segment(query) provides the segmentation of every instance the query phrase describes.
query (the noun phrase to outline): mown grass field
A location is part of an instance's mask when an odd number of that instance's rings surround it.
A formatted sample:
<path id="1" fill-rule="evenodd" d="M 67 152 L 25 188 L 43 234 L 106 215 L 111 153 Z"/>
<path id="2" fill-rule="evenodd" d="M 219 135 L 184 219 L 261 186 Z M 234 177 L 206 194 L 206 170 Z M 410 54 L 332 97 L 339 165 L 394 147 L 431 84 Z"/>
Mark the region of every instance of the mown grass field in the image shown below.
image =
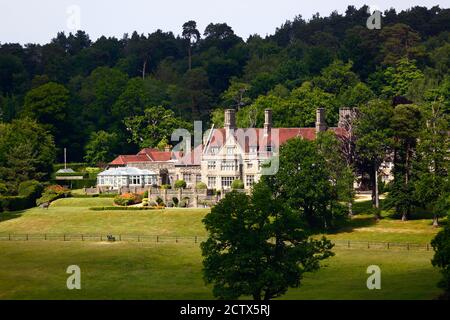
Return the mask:
<path id="1" fill-rule="evenodd" d="M 10 241 L 0 241 L 0 299 L 212 299 L 211 288 L 204 284 L 201 273 L 202 259 L 198 245 L 191 243 L 116 242 Z M 433 299 L 441 292 L 435 287 L 440 276 L 438 271 L 431 266 L 432 251 L 365 249 L 353 249 L 335 248 L 336 256 L 327 260 L 322 269 L 315 273 L 306 275 L 300 288 L 289 290 L 283 299 Z M 181 209 L 146 211 L 90 211 L 89 207 L 110 205 L 113 199 L 101 198 L 86 199 L 73 198 L 58 200 L 47 210 L 36 208 L 21 212 L 2 214 L 0 220 L 0 233 L 110 233 L 183 236 L 206 236 L 200 219 L 209 211 L 195 209 L 189 210 Z M 437 231 L 431 224 L 431 219 L 422 219 L 403 222 L 386 217 L 377 223 L 370 215 L 359 214 L 344 229 L 328 236 L 333 239 L 346 239 L 360 241 L 429 242 Z M 82 290 L 66 290 L 66 267 L 74 264 L 80 266 L 82 275 Z M 380 266 L 382 271 L 382 290 L 371 290 L 366 289 L 367 267 L 374 264 Z M 364 211 L 363 204 L 360 213 Z"/>

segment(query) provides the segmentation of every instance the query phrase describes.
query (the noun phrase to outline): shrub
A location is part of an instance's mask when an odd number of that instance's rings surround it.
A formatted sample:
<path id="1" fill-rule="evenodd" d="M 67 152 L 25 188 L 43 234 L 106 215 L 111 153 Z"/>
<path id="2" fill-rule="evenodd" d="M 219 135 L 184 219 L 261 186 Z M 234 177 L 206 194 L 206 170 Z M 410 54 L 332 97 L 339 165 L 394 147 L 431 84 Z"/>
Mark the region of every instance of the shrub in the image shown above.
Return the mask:
<path id="1" fill-rule="evenodd" d="M 18 189 L 18 195 L 21 196 L 26 197 L 28 200 L 28 207 L 32 207 L 35 206 L 36 200 L 37 199 L 41 196 L 44 189 L 44 186 L 39 182 L 35 180 L 31 180 L 20 183 Z"/>
<path id="2" fill-rule="evenodd" d="M 20 196 L 1 196 L 0 199 L 0 212 L 5 211 L 14 211 L 23 210 L 29 208 L 29 199 L 28 197 Z"/>
<path id="3" fill-rule="evenodd" d="M 97 182 L 97 179 L 85 179 L 81 180 L 70 180 L 70 181 L 72 188 L 73 189 L 77 189 L 88 188 L 96 186 Z"/>
<path id="4" fill-rule="evenodd" d="M 438 233 L 434 239 L 432 240 L 431 244 L 435 252 L 432 262 L 433 266 L 437 267 L 441 270 L 442 278 L 438 284 L 440 288 L 444 289 L 446 294 L 449 295 L 450 293 L 450 223 L 447 223 L 444 229 Z"/>
<path id="5" fill-rule="evenodd" d="M 137 194 L 129 193 L 124 193 L 126 194 L 118 195 L 114 198 L 114 203 L 121 206 L 127 206 L 140 203 L 142 200 L 142 196 Z"/>
<path id="6" fill-rule="evenodd" d="M 171 208 L 174 207 L 174 203 L 171 201 L 170 200 L 167 204 L 167 207 Z"/>
<path id="7" fill-rule="evenodd" d="M 171 189 L 171 185 L 167 184 L 163 184 L 163 186 L 162 184 L 160 188 L 163 189 Z"/>
<path id="8" fill-rule="evenodd" d="M 158 196 L 156 199 L 156 202 L 158 206 L 165 206 L 163 199 Z"/>
<path id="9" fill-rule="evenodd" d="M 148 198 L 144 198 L 143 200 L 142 198 L 142 204 L 145 208 L 146 205 L 147 207 L 149 203 Z"/>
<path id="10" fill-rule="evenodd" d="M 176 189 L 183 189 L 187 187 L 187 185 L 186 181 L 182 180 L 177 180 L 174 185 Z"/>
<path id="11" fill-rule="evenodd" d="M 206 184 L 202 182 L 198 182 L 196 185 L 196 189 L 202 190 L 207 189 L 207 185 Z"/>
<path id="12" fill-rule="evenodd" d="M 233 181 L 231 185 L 231 188 L 235 190 L 238 189 L 244 189 L 244 184 L 241 179 L 237 179 Z"/>
<path id="13" fill-rule="evenodd" d="M 69 190 L 59 185 L 51 185 L 47 187 L 46 187 L 40 198 L 36 200 L 36 205 L 40 205 L 44 203 L 49 203 L 60 198 L 71 196 L 71 194 Z"/>
<path id="14" fill-rule="evenodd" d="M 186 197 L 182 199 L 179 203 L 179 207 L 185 208 L 188 207 L 190 199 L 188 198 L 190 197 Z"/>
<path id="15" fill-rule="evenodd" d="M 174 206 L 178 206 L 179 202 L 179 199 L 177 197 L 173 197 L 172 199 Z"/>
<path id="16" fill-rule="evenodd" d="M 144 199 L 145 198 L 148 198 L 149 193 L 147 189 L 143 194 Z"/>
<path id="17" fill-rule="evenodd" d="M 6 184 L 0 182 L 0 196 L 2 195 L 6 195 L 8 193 L 8 189 L 6 185 Z"/>

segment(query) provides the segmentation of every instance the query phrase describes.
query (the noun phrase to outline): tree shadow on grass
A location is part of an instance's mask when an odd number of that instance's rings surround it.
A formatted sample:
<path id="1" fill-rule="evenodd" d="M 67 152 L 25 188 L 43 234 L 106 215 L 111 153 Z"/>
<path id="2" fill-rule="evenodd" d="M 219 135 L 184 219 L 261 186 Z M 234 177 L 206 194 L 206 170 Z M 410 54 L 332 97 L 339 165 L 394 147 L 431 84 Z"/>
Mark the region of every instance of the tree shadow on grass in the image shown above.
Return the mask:
<path id="1" fill-rule="evenodd" d="M 374 216 L 370 215 L 362 215 L 360 216 L 355 216 L 344 221 L 340 221 L 333 229 L 328 231 L 327 234 L 336 234 L 344 232 L 351 232 L 355 229 L 367 227 L 369 227 L 376 224 L 377 220 Z"/>
<path id="2" fill-rule="evenodd" d="M 357 215 L 362 214 L 369 214 L 372 209 L 372 201 L 370 200 L 366 201 L 363 201 L 355 202 L 352 207 L 353 211 L 353 214 Z"/>
<path id="3" fill-rule="evenodd" d="M 426 208 L 414 208 L 411 213 L 408 217 L 408 220 L 433 220 L 434 216 L 433 212 L 430 210 Z M 397 212 L 393 209 L 392 209 L 386 212 L 385 218 L 386 217 L 395 220 L 401 220 L 402 216 L 401 214 Z M 442 217 L 441 220 L 443 219 Z"/>
<path id="4" fill-rule="evenodd" d="M 377 220 L 374 214 L 371 199 L 366 201 L 359 201 L 354 203 L 352 207 L 353 214 L 353 218 L 348 218 L 338 220 L 335 225 L 333 229 L 328 230 L 327 234 L 335 234 L 343 232 L 351 232 L 355 229 L 369 227 L 376 224 Z"/>
<path id="5" fill-rule="evenodd" d="M 0 212 L 0 223 L 2 223 L 2 222 L 18 218 L 22 216 L 25 212 L 25 210 L 19 210 L 21 211 L 16 211 L 8 212 L 10 211 L 4 212 Z"/>

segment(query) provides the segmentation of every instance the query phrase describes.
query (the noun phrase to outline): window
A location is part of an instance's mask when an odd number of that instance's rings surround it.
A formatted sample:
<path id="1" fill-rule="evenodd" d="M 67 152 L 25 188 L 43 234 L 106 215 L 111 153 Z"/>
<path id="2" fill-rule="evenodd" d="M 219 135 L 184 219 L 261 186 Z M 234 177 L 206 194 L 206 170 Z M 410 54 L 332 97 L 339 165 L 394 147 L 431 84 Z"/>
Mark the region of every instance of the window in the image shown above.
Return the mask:
<path id="1" fill-rule="evenodd" d="M 216 177 L 208 177 L 208 188 L 216 188 Z"/>
<path id="2" fill-rule="evenodd" d="M 236 179 L 233 177 L 222 177 L 221 183 L 222 181 L 222 187 L 226 188 L 231 187 L 232 182 Z"/>
<path id="3" fill-rule="evenodd" d="M 235 169 L 235 162 L 234 160 L 232 161 L 223 161 L 221 164 L 221 170 L 224 171 L 234 171 Z"/>
<path id="4" fill-rule="evenodd" d="M 191 182 L 191 175 L 189 174 L 183 174 L 183 180 L 186 182 Z"/>
<path id="5" fill-rule="evenodd" d="M 208 170 L 215 170 L 216 168 L 216 161 L 208 161 Z"/>
<path id="6" fill-rule="evenodd" d="M 254 175 L 247 175 L 246 178 L 246 184 L 248 187 L 252 187 L 250 186 L 254 185 L 255 180 Z"/>
<path id="7" fill-rule="evenodd" d="M 156 184 L 156 177 L 152 175 L 148 175 L 146 176 L 145 177 L 145 185 L 152 185 Z"/>
<path id="8" fill-rule="evenodd" d="M 139 176 L 131 176 L 131 184 L 134 185 L 140 185 L 141 183 L 141 177 Z"/>
<path id="9" fill-rule="evenodd" d="M 257 146 L 250 146 L 249 149 L 249 153 L 255 154 L 256 152 L 257 154 Z"/>
<path id="10" fill-rule="evenodd" d="M 249 169 L 253 168 L 253 163 L 251 162 L 247 162 L 247 168 Z"/>
<path id="11" fill-rule="evenodd" d="M 196 181 L 197 183 L 201 182 L 202 178 L 203 177 L 199 174 L 197 174 L 196 177 Z"/>
<path id="12" fill-rule="evenodd" d="M 273 146 L 269 145 L 266 147 L 266 151 L 268 152 L 272 152 L 272 147 Z"/>
<path id="13" fill-rule="evenodd" d="M 234 153 L 234 147 L 227 147 L 227 155 L 233 155 Z"/>
<path id="14" fill-rule="evenodd" d="M 211 155 L 214 155 L 218 153 L 219 149 L 218 147 L 211 147 L 210 152 Z"/>

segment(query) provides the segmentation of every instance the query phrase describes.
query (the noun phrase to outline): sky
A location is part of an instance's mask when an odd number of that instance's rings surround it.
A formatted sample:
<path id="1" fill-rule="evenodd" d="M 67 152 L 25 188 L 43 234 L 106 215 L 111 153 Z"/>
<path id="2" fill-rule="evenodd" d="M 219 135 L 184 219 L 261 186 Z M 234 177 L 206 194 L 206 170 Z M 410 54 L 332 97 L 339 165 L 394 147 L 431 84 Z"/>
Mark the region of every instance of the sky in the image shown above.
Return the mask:
<path id="1" fill-rule="evenodd" d="M 358 8 L 365 4 L 382 11 L 393 7 L 398 11 L 417 5 L 431 7 L 439 4 L 441 8 L 450 8 L 450 0 L 424 0 L 420 1 L 412 0 L 399 0 L 395 1 L 379 0 L 367 0 L 363 1 L 341 0 L 328 1 L 316 0 L 312 1 L 298 0 L 224 0 L 220 1 L 208 0 L 86 0 L 0 0 L 0 43 L 47 43 L 61 31 L 68 33 L 80 29 L 86 31 L 93 41 L 103 35 L 121 38 L 125 32 L 130 34 L 135 30 L 141 33 L 147 34 L 159 29 L 180 34 L 182 24 L 189 20 L 195 20 L 201 33 L 210 22 L 218 23 L 225 22 L 232 27 L 236 34 L 246 39 L 249 35 L 257 33 L 262 36 L 274 33 L 276 28 L 280 26 L 287 20 L 292 20 L 295 16 L 300 14 L 304 19 L 309 19 L 317 12 L 322 16 L 326 16 L 336 9 L 340 13 L 344 13 L 348 5 L 353 5 Z"/>

